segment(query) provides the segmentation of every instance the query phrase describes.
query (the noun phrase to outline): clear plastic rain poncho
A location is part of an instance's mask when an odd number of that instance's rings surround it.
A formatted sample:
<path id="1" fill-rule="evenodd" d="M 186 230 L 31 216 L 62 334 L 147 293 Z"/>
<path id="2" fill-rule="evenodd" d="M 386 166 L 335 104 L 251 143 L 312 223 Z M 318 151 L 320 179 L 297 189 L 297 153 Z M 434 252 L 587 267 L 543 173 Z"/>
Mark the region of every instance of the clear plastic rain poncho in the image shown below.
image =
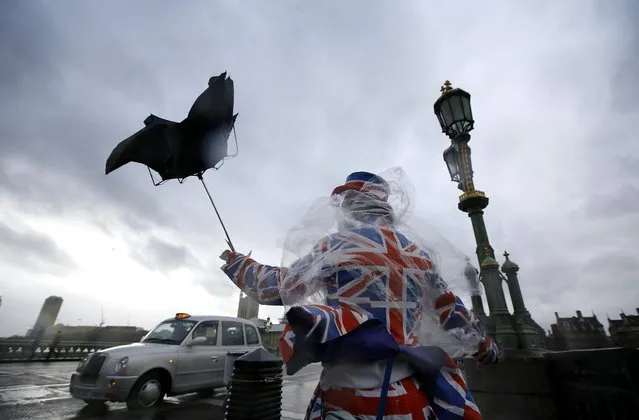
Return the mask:
<path id="1" fill-rule="evenodd" d="M 442 328 L 435 306 L 435 299 L 450 290 L 457 295 L 465 295 L 479 286 L 469 284 L 464 272 L 468 264 L 468 258 L 436 232 L 433 227 L 413 215 L 414 189 L 402 168 L 393 168 L 377 175 L 383 183 L 365 183 L 359 190 L 348 189 L 338 194 L 316 200 L 301 221 L 288 231 L 283 243 L 284 255 L 281 267 L 287 267 L 281 283 L 280 295 L 287 311 L 291 306 L 309 304 L 333 305 L 335 301 L 365 308 L 366 300 L 375 300 L 399 307 L 413 304 L 412 322 L 407 323 L 408 334 L 413 336 L 417 345 L 440 346 L 453 357 L 460 357 L 476 352 L 483 333 L 477 322 L 446 330 Z M 364 282 L 368 285 L 365 297 L 339 292 L 348 288 L 347 282 Z M 391 276 L 406 286 L 401 292 L 394 292 L 388 284 Z M 394 233 L 395 240 L 385 241 L 377 233 L 380 229 Z M 429 267 L 424 267 L 424 258 L 430 261 Z M 345 269 L 355 275 L 343 275 Z"/>

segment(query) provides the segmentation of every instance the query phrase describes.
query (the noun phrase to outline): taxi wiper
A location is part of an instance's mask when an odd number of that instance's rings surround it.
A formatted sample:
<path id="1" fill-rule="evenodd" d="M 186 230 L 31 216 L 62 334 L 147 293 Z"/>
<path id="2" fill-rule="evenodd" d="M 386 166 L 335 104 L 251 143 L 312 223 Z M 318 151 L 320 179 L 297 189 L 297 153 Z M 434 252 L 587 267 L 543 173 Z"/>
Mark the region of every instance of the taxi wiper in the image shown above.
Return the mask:
<path id="1" fill-rule="evenodd" d="M 144 342 L 162 343 L 167 344 L 179 344 L 179 342 L 175 340 L 167 338 L 163 338 L 149 337 L 144 340 Z"/>

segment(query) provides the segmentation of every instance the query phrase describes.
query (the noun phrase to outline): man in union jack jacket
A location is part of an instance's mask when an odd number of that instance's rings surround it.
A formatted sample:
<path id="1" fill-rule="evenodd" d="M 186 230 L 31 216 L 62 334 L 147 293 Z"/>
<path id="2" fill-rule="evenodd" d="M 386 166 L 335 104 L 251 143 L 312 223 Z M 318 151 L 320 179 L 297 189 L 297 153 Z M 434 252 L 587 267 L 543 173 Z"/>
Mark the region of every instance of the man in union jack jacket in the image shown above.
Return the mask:
<path id="1" fill-rule="evenodd" d="M 480 365 L 497 364 L 503 352 L 491 338 L 485 335 L 477 319 L 447 287 L 427 251 L 410 232 L 403 232 L 389 201 L 392 187 L 381 176 L 366 172 L 355 172 L 348 176 L 344 184 L 334 189 L 332 196 L 335 207 L 340 212 L 340 222 L 336 233 L 329 234 L 318 242 L 310 252 L 288 267 L 278 267 L 261 264 L 240 253 L 225 251 L 220 257 L 227 263 L 221 268 L 241 290 L 261 304 L 291 306 L 286 314 L 287 324 L 280 340 L 280 348 L 288 374 L 293 374 L 309 363 L 321 362 L 323 367 L 321 378 L 307 411 L 306 419 L 338 418 L 397 419 L 480 420 L 481 415 L 471 396 L 459 367 L 448 352 L 436 343 L 430 342 L 424 332 L 432 324 L 455 342 L 473 343 L 472 355 Z M 312 296 L 321 296 L 319 303 L 309 304 L 303 299 Z"/>

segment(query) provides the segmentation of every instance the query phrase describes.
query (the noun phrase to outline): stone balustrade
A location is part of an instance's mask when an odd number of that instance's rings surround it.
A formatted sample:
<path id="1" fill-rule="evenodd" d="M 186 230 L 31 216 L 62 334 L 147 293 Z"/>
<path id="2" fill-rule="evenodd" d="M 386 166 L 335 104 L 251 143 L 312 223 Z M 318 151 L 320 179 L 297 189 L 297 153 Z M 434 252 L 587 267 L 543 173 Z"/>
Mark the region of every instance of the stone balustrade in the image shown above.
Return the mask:
<path id="1" fill-rule="evenodd" d="M 49 356 L 51 343 L 47 342 L 41 344 L 35 345 L 33 340 L 25 339 L 2 339 L 0 342 L 0 362 L 20 362 L 31 361 L 54 360 L 62 360 L 71 361 L 80 360 L 90 353 L 111 347 L 130 343 L 107 342 L 67 341 L 61 341 Z"/>
<path id="2" fill-rule="evenodd" d="M 519 350 L 508 350 L 503 361 L 497 365 L 478 368 L 472 359 L 465 361 L 465 374 L 474 398 L 486 419 L 495 420 L 571 419 L 580 420 L 634 420 L 639 410 L 639 350 L 628 348 L 601 349 L 553 352 L 534 352 Z"/>

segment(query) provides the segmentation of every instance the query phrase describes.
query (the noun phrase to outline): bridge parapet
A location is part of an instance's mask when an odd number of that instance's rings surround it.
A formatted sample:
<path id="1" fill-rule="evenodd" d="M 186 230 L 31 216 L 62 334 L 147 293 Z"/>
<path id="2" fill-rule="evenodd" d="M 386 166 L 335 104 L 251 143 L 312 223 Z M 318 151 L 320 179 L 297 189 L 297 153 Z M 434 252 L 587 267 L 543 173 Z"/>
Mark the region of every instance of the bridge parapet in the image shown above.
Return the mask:
<path id="1" fill-rule="evenodd" d="M 93 352 L 116 346 L 131 343 L 105 342 L 71 341 L 61 341 L 51 353 L 50 343 L 35 344 L 33 340 L 25 339 L 4 339 L 0 341 L 0 362 L 20 362 L 31 361 L 54 360 L 63 360 L 70 361 L 81 360 L 87 355 Z"/>
<path id="2" fill-rule="evenodd" d="M 473 360 L 465 360 L 465 371 L 469 386 L 477 403 L 486 419 L 497 420 L 579 419 L 596 420 L 634 420 L 639 409 L 639 350 L 627 348 L 604 349 L 541 353 L 516 350 L 507 351 L 504 360 L 497 365 L 478 368 Z"/>

